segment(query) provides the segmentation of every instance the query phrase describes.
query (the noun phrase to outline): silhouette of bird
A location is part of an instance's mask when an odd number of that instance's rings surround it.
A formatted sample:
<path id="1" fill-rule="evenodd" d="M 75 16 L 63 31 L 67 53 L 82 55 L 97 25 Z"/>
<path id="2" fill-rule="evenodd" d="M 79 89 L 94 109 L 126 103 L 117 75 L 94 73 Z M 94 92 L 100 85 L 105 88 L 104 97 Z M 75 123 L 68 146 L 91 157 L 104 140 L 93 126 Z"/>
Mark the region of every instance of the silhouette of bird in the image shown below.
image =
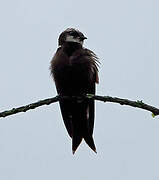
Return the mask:
<path id="1" fill-rule="evenodd" d="M 90 50 L 83 47 L 83 43 L 86 38 L 78 29 L 68 28 L 60 34 L 58 41 L 59 46 L 53 58 L 52 59 L 50 68 L 52 77 L 54 79 L 57 91 L 58 94 L 64 96 L 82 96 L 88 94 L 95 94 L 95 83 L 99 83 L 98 72 L 98 59 L 96 55 Z M 95 109 L 94 100 L 90 99 L 86 99 L 82 100 L 60 100 L 59 102 L 63 120 L 69 135 L 72 139 L 72 149 L 73 155 L 80 144 L 83 139 L 94 152 L 96 152 L 96 149 L 92 135 L 93 135 Z"/>

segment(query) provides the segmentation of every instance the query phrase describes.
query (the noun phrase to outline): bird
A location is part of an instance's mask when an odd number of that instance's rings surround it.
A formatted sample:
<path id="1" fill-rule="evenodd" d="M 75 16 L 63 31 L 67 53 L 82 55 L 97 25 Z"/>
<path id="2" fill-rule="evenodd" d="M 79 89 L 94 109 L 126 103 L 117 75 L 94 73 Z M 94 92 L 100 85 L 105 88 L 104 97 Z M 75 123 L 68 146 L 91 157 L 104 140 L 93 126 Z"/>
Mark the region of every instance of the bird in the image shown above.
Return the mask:
<path id="1" fill-rule="evenodd" d="M 83 46 L 84 40 L 88 38 L 81 32 L 77 29 L 73 28 L 68 28 L 62 32 L 59 36 L 58 41 L 58 48 L 51 61 L 50 65 L 50 69 L 51 75 L 55 83 L 56 88 L 58 95 L 63 96 L 67 96 L 71 97 L 76 96 L 81 97 L 87 94 L 95 94 L 96 88 L 96 83 L 100 83 L 99 82 L 98 72 L 99 62 L 98 58 L 94 52 L 84 47 Z M 97 152 L 93 137 L 94 122 L 95 112 L 95 103 L 93 99 L 88 99 L 84 98 L 84 99 L 69 100 L 63 99 L 59 100 L 59 103 L 63 120 L 66 128 L 69 135 L 72 139 L 72 153 L 74 154 L 83 139 L 84 139 L 87 145 L 95 152 Z"/>

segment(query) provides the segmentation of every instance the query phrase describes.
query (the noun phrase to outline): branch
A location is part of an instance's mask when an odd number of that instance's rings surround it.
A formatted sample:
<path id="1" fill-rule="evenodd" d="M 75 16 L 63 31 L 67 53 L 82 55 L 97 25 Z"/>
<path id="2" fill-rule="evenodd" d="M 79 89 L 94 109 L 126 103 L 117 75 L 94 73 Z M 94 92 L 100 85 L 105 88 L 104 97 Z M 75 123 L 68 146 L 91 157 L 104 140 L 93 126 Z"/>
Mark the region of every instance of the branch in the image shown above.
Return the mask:
<path id="1" fill-rule="evenodd" d="M 114 97 L 106 96 L 100 96 L 89 94 L 85 95 L 87 96 L 79 97 L 74 97 L 62 96 L 58 96 L 51 98 L 50 98 L 43 100 L 37 101 L 39 102 L 32 103 L 28 105 L 22 106 L 17 108 L 13 108 L 13 109 L 1 112 L 0 113 L 0 118 L 3 117 L 9 116 L 17 113 L 29 111 L 28 110 L 34 109 L 40 106 L 47 105 L 54 103 L 60 100 L 71 100 L 88 99 L 92 99 L 105 102 L 110 102 L 117 103 L 121 105 L 126 105 L 142 109 L 146 110 L 151 112 L 153 117 L 157 115 L 159 115 L 159 109 L 157 108 L 144 103 L 143 102 L 138 100 L 136 101 L 131 101 L 131 100 Z"/>

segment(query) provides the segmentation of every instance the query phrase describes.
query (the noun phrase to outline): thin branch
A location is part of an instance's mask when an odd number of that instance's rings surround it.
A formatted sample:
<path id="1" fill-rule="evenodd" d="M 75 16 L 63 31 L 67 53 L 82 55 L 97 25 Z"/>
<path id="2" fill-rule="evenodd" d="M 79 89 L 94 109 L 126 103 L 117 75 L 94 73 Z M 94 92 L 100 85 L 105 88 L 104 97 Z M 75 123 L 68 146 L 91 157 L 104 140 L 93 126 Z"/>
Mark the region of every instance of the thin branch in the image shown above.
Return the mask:
<path id="1" fill-rule="evenodd" d="M 110 102 L 117 103 L 121 105 L 126 105 L 142 109 L 152 112 L 153 117 L 154 116 L 159 115 L 159 109 L 150 105 L 146 104 L 141 101 L 137 100 L 138 101 L 131 101 L 131 100 L 114 97 L 106 96 L 100 96 L 88 94 L 88 95 L 81 97 L 74 97 L 62 96 L 58 96 L 51 98 L 50 98 L 43 100 L 37 101 L 39 102 L 32 103 L 28 105 L 22 106 L 17 108 L 13 108 L 13 109 L 1 112 L 0 113 L 0 117 L 4 117 L 12 115 L 17 113 L 29 111 L 28 110 L 34 109 L 40 106 L 47 105 L 51 104 L 63 99 L 67 100 L 71 100 L 88 99 L 92 99 L 105 102 Z"/>

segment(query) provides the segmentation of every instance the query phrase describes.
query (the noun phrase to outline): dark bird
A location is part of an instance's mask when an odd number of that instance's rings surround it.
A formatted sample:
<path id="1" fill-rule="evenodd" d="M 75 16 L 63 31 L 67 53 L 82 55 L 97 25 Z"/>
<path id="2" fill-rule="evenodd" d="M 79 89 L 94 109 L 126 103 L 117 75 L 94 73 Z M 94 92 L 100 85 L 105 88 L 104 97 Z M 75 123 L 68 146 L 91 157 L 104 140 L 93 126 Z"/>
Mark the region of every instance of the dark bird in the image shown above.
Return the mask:
<path id="1" fill-rule="evenodd" d="M 88 94 L 95 94 L 95 83 L 99 83 L 98 72 L 98 59 L 96 55 L 90 50 L 83 47 L 83 43 L 86 38 L 80 31 L 72 28 L 69 28 L 60 34 L 58 41 L 59 46 L 51 62 L 50 70 L 55 82 L 57 93 L 62 96 L 82 96 Z M 72 139 L 72 150 L 74 154 L 79 145 L 83 139 L 94 152 L 96 152 L 96 149 L 92 135 L 93 135 L 95 107 L 94 106 L 94 100 L 90 99 L 86 99 L 82 100 L 59 100 L 63 120 L 69 135 Z"/>

